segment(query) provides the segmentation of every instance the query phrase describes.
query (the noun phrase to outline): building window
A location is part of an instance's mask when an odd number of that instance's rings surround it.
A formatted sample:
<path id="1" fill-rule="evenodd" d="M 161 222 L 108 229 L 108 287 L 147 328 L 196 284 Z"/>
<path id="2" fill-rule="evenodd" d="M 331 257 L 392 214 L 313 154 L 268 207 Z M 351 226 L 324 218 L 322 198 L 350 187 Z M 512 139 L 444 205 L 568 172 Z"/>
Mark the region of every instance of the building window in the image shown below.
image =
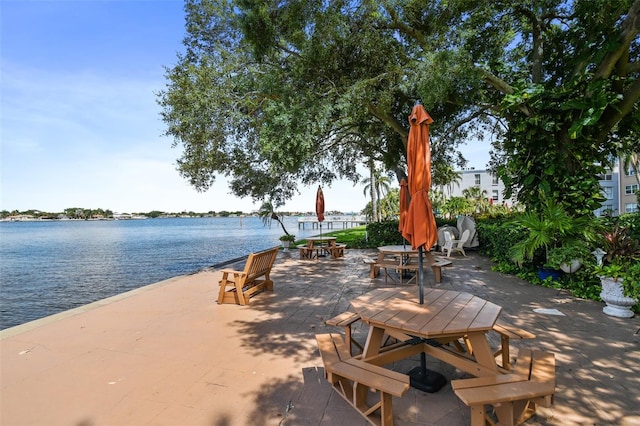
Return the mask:
<path id="1" fill-rule="evenodd" d="M 612 214 L 614 210 L 612 205 L 604 204 L 603 204 L 600 209 L 600 216 L 603 216 Z"/>
<path id="2" fill-rule="evenodd" d="M 498 201 L 499 197 L 499 191 L 497 190 L 492 190 L 492 197 L 493 201 Z"/>
<path id="3" fill-rule="evenodd" d="M 625 188 L 625 194 L 627 195 L 631 195 L 635 194 L 636 190 L 637 192 L 639 188 L 638 184 L 634 184 L 632 185 L 626 185 Z"/>
<path id="4" fill-rule="evenodd" d="M 492 185 L 497 185 L 499 184 L 498 179 L 498 177 L 496 176 L 492 176 Z"/>
<path id="5" fill-rule="evenodd" d="M 625 212 L 628 213 L 634 213 L 640 211 L 640 210 L 637 203 L 627 203 L 629 204 L 625 204 Z"/>
<path id="6" fill-rule="evenodd" d="M 610 174 L 605 174 L 607 175 L 603 175 L 599 176 L 599 180 L 604 181 L 612 181 L 612 175 Z"/>
<path id="7" fill-rule="evenodd" d="M 481 182 L 481 177 L 480 179 L 481 175 L 479 174 L 475 174 L 474 176 L 475 180 L 475 184 L 476 186 L 480 186 Z"/>
<path id="8" fill-rule="evenodd" d="M 606 199 L 613 199 L 613 188 L 608 186 L 604 186 L 603 188 L 602 186 L 603 191 L 603 195 L 604 195 Z"/>
<path id="9" fill-rule="evenodd" d="M 633 167 L 629 167 L 625 172 L 626 176 L 635 176 L 635 169 Z"/>

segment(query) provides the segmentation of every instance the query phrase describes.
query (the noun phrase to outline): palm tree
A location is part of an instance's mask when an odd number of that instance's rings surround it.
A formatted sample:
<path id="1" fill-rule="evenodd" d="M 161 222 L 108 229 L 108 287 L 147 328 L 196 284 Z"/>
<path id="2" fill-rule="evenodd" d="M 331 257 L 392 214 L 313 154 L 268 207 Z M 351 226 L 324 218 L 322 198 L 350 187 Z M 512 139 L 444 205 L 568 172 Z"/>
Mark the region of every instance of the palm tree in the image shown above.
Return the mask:
<path id="1" fill-rule="evenodd" d="M 453 186 L 455 185 L 460 186 L 460 182 L 462 179 L 462 172 L 456 172 L 451 165 L 447 165 L 439 169 L 437 173 L 434 173 L 432 180 L 432 186 L 439 187 L 444 195 L 445 187 L 448 191 L 448 195 L 451 196 L 453 192 Z"/>
<path id="2" fill-rule="evenodd" d="M 258 213 L 262 221 L 265 226 L 271 227 L 272 220 L 276 220 L 280 225 L 285 235 L 290 235 L 286 229 L 283 223 L 280 218 L 276 213 L 273 204 L 269 201 L 265 201 L 261 206 Z"/>
<path id="3" fill-rule="evenodd" d="M 370 160 L 369 165 L 370 177 L 362 180 L 365 185 L 364 190 L 365 197 L 368 193 L 372 201 L 372 212 L 373 214 L 372 219 L 375 223 L 380 220 L 382 216 L 380 202 L 389 191 L 390 189 L 390 181 L 389 177 L 384 175 L 379 171 L 375 169 L 374 161 Z"/>
<path id="4" fill-rule="evenodd" d="M 463 195 L 470 203 L 472 207 L 474 212 L 482 213 L 489 210 L 489 203 L 486 190 L 481 190 L 479 186 L 474 186 L 465 189 L 462 191 Z"/>
<path id="5" fill-rule="evenodd" d="M 363 183 L 365 183 L 364 194 L 365 196 L 369 193 L 371 200 L 372 222 L 378 222 L 378 211 L 377 206 L 378 202 L 377 198 L 377 194 L 375 190 L 375 185 L 368 184 L 367 182 L 375 182 L 375 168 L 373 159 L 370 159 L 368 164 L 369 168 L 370 176 L 371 177 L 363 179 Z"/>
<path id="6" fill-rule="evenodd" d="M 392 218 L 397 218 L 399 215 L 400 206 L 399 197 L 399 188 L 394 188 L 389 191 L 385 197 L 380 200 L 381 216 L 381 220 L 388 220 Z"/>

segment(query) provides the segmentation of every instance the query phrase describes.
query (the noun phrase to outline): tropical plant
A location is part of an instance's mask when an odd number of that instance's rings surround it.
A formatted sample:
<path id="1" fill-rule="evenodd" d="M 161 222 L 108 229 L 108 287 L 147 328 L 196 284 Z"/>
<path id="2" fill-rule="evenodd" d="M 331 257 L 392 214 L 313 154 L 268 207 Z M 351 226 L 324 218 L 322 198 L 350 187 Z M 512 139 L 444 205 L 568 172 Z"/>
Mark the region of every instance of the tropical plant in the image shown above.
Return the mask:
<path id="1" fill-rule="evenodd" d="M 295 235 L 291 234 L 286 234 L 279 237 L 279 240 L 283 242 L 294 242 L 295 240 Z"/>
<path id="2" fill-rule="evenodd" d="M 381 218 L 383 221 L 397 219 L 399 216 L 400 211 L 399 190 L 398 188 L 392 188 L 380 201 L 380 206 Z"/>
<path id="3" fill-rule="evenodd" d="M 389 177 L 382 174 L 379 170 L 375 169 L 374 163 L 371 161 L 369 165 L 370 175 L 368 178 L 363 179 L 362 183 L 365 184 L 364 191 L 365 196 L 370 195 L 373 208 L 372 221 L 378 221 L 382 220 L 381 201 L 390 189 L 390 181 Z"/>
<path id="4" fill-rule="evenodd" d="M 445 201 L 441 208 L 446 217 L 450 218 L 454 218 L 458 215 L 464 215 L 469 213 L 472 211 L 472 207 L 467 199 L 463 197 L 451 197 Z"/>
<path id="5" fill-rule="evenodd" d="M 285 234 L 285 236 L 290 235 L 286 229 L 282 221 L 276 212 L 275 212 L 273 203 L 265 200 L 262 204 L 258 212 L 258 214 L 262 221 L 264 225 L 270 227 L 273 220 L 277 221 L 280 225 L 282 229 Z"/>
<path id="6" fill-rule="evenodd" d="M 633 298 L 640 301 L 640 261 L 636 261 L 629 264 L 625 273 L 625 277 L 623 283 L 623 288 L 625 296 Z"/>
<path id="7" fill-rule="evenodd" d="M 631 270 L 629 280 L 633 280 L 635 271 L 632 267 L 640 262 L 640 242 L 631 236 L 629 228 L 618 223 L 602 232 L 601 237 L 601 241 L 604 253 L 601 263 L 596 266 L 595 271 L 598 275 L 612 278 L 616 281 L 620 280 L 627 281 L 627 273 Z"/>
<path id="8" fill-rule="evenodd" d="M 572 261 L 577 260 L 583 265 L 593 263 L 593 256 L 586 242 L 576 239 L 577 240 L 565 241 L 562 245 L 549 249 L 547 260 L 545 265 L 554 269 L 559 269 L 561 265 L 565 264 L 569 265 Z"/>
<path id="9" fill-rule="evenodd" d="M 463 196 L 468 200 L 469 200 L 470 206 L 472 210 L 472 214 L 481 213 L 486 213 L 490 207 L 490 203 L 487 197 L 487 191 L 482 189 L 478 186 L 471 186 L 473 187 L 465 188 L 462 192 Z"/>
<path id="10" fill-rule="evenodd" d="M 542 211 L 527 211 L 511 221 L 512 225 L 521 226 L 527 230 L 526 238 L 519 241 L 511 248 L 512 257 L 516 263 L 521 264 L 526 260 L 531 260 L 537 267 L 548 263 L 550 250 L 566 244 L 578 244 L 577 241 L 591 241 L 595 237 L 592 225 L 593 217 L 588 216 L 574 217 L 568 214 L 561 204 L 557 204 L 547 199 L 542 199 Z"/>

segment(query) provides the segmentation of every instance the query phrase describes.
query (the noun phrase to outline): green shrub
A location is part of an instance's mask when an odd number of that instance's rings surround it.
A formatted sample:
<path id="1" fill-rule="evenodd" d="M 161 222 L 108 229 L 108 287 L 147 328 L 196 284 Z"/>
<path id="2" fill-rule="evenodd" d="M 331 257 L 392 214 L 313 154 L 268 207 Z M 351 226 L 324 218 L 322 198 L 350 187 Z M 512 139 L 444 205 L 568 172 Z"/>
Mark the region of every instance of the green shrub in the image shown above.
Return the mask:
<path id="1" fill-rule="evenodd" d="M 377 247 L 387 245 L 396 245 L 403 244 L 405 241 L 399 231 L 398 232 L 399 220 L 394 221 L 374 222 L 367 224 L 367 234 L 369 247 Z"/>

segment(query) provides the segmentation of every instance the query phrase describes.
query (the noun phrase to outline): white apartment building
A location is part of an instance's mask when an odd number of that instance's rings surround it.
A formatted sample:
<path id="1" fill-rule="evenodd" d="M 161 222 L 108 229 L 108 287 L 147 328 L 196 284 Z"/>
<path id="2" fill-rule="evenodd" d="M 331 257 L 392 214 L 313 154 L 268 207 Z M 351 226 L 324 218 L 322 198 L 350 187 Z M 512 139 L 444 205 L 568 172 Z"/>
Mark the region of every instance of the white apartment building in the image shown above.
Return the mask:
<path id="1" fill-rule="evenodd" d="M 635 192 L 639 190 L 639 186 L 633 168 L 623 170 L 618 162 L 610 172 L 602 176 L 600 181 L 606 201 L 602 205 L 596 212 L 597 217 L 609 213 L 615 216 L 624 213 L 630 213 L 639 211 L 637 200 Z"/>
<path id="2" fill-rule="evenodd" d="M 595 211 L 596 216 L 602 216 L 608 213 L 616 216 L 622 213 L 628 213 L 640 211 L 635 193 L 639 188 L 633 169 L 621 171 L 618 163 L 610 172 L 602 176 L 600 182 L 606 200 L 599 209 Z M 472 187 L 479 187 L 481 191 L 485 191 L 487 197 L 493 200 L 494 204 L 506 203 L 509 207 L 516 203 L 515 196 L 510 199 L 505 199 L 503 194 L 505 187 L 498 177 L 491 174 L 486 170 L 477 170 L 470 168 L 459 171 L 461 178 L 459 185 L 455 183 L 444 188 L 443 190 L 446 197 L 463 196 L 463 190 Z"/>
<path id="3" fill-rule="evenodd" d="M 463 197 L 463 190 L 472 187 L 479 187 L 481 191 L 485 191 L 487 198 L 492 199 L 495 205 L 505 203 L 509 206 L 513 205 L 515 201 L 515 197 L 512 199 L 505 199 L 503 194 L 505 187 L 502 181 L 499 180 L 497 176 L 491 174 L 486 170 L 477 170 L 473 168 L 468 168 L 457 172 L 461 174 L 461 180 L 444 188 L 444 193 L 447 198 L 452 197 Z"/>

